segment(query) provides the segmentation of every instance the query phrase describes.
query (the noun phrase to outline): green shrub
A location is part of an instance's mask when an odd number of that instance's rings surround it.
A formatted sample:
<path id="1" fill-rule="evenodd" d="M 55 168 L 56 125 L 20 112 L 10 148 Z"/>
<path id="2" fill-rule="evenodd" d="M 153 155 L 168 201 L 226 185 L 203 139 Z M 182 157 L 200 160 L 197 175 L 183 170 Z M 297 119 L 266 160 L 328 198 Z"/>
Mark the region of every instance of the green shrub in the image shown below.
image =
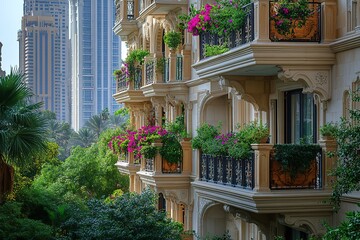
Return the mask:
<path id="1" fill-rule="evenodd" d="M 175 49 L 181 44 L 182 40 L 182 34 L 180 32 L 170 31 L 164 35 L 164 43 L 171 49 Z"/>
<path id="2" fill-rule="evenodd" d="M 151 191 L 147 190 L 140 195 L 133 193 L 128 193 L 121 196 L 108 203 L 95 199 L 89 200 L 85 209 L 79 208 L 72 209 L 73 216 L 66 221 L 62 227 L 62 232 L 71 239 L 88 240 L 106 239 L 139 240 L 143 239 L 156 240 L 161 239 L 176 240 L 180 240 L 183 229 L 181 224 L 173 221 L 166 217 L 166 212 L 157 210 L 155 206 L 156 201 L 156 197 Z"/>
<path id="3" fill-rule="evenodd" d="M 38 220 L 35 220 L 28 218 L 22 214 L 21 209 L 21 204 L 19 203 L 10 201 L 0 206 L 0 239 L 9 240 L 28 239 L 41 240 L 50 239 L 53 234 L 53 230 L 50 226 L 45 224 Z"/>

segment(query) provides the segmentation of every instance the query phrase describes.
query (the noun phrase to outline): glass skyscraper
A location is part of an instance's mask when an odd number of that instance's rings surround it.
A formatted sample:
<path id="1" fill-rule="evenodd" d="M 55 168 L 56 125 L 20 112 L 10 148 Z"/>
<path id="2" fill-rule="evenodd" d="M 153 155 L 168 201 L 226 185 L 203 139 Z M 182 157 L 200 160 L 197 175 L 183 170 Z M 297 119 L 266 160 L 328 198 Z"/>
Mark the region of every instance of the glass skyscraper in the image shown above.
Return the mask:
<path id="1" fill-rule="evenodd" d="M 71 111 L 70 110 L 70 93 L 69 48 L 69 4 L 68 0 L 24 0 L 23 10 L 24 14 L 22 21 L 22 28 L 18 35 L 20 60 L 20 69 L 25 75 L 25 79 L 27 83 L 32 89 L 35 95 L 36 101 L 43 101 L 45 109 L 55 112 L 59 120 L 70 122 Z"/>
<path id="2" fill-rule="evenodd" d="M 115 5 L 113 0 L 70 0 L 70 32 L 72 63 L 71 65 L 72 89 L 72 126 L 76 131 L 83 126 L 92 116 L 101 113 L 106 107 L 111 114 L 119 107 L 112 96 L 115 92 L 116 88 L 114 78 L 112 74 L 114 70 L 118 68 L 121 63 L 121 42 L 118 36 L 115 35 L 112 30 L 115 20 Z"/>

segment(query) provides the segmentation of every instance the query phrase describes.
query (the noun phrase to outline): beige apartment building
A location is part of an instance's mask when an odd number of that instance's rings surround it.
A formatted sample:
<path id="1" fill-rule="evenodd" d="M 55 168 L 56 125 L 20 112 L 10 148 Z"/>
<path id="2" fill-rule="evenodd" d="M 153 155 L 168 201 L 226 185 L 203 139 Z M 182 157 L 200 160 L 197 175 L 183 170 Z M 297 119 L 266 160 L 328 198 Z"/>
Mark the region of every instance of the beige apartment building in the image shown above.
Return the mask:
<path id="1" fill-rule="evenodd" d="M 172 30 L 178 31 L 179 14 L 187 13 L 191 3 L 198 9 L 212 0 L 180 0 L 116 0 L 116 20 L 114 31 L 127 45 L 129 51 L 136 49 L 147 49 L 150 53 L 142 65 L 137 66 L 134 80 L 127 84 L 124 77 L 117 78 L 117 90 L 114 97 L 118 103 L 123 103 L 130 110 L 131 122 L 137 129 L 148 124 L 149 116 L 154 116 L 157 124 L 161 126 L 163 117 L 172 122 L 179 115 L 184 114 L 187 130 L 193 137 L 197 134 L 196 129 L 204 122 L 216 125 L 220 120 L 223 133 L 237 131 L 236 126 L 253 121 L 268 124 L 270 131 L 269 143 L 251 145 L 254 151 L 252 158 L 239 161 L 236 166 L 229 162 L 221 162 L 221 167 L 191 147 L 191 142 L 187 140 L 182 141 L 183 153 L 183 163 L 173 172 L 164 171 L 161 156 L 156 156 L 152 163 L 145 160 L 135 161 L 132 154 L 119 159 L 118 165 L 119 171 L 130 176 L 130 190 L 138 192 L 150 185 L 159 195 L 159 205 L 165 208 L 173 219 L 183 223 L 186 230 L 194 230 L 199 236 L 229 234 L 232 239 L 273 239 L 280 234 L 288 239 L 306 239 L 310 236 L 325 233 L 324 222 L 335 225 L 345 218 L 344 212 L 357 208 L 356 203 L 360 201 L 360 194 L 352 193 L 343 198 L 340 211 L 335 214 L 328 200 L 331 195 L 331 179 L 327 174 L 334 166 L 335 160 L 327 156 L 325 152 L 336 148 L 336 141 L 322 139 L 318 131 L 326 122 L 338 122 L 341 117 L 349 117 L 349 110 L 356 106 L 350 101 L 350 92 L 360 86 L 360 4 L 358 0 L 313 0 L 308 3 L 314 13 L 302 30 L 296 31 L 289 38 L 277 33 L 272 18 L 274 3 L 268 0 L 254 0 L 244 7 L 246 14 L 246 24 L 227 40 L 229 51 L 215 56 L 206 57 L 204 53 L 205 44 L 220 44 L 221 40 L 208 34 L 195 36 L 184 30 L 182 43 L 177 50 L 170 49 L 164 44 L 163 35 Z M 274 180 L 272 148 L 274 144 L 299 143 L 302 138 L 311 138 L 311 142 L 319 143 L 323 150 L 316 160 L 316 170 L 313 174 L 313 182 L 307 186 L 281 186 Z M 163 72 L 156 71 L 156 62 L 164 56 L 165 62 Z M 221 175 L 224 179 L 215 181 L 214 174 Z"/>

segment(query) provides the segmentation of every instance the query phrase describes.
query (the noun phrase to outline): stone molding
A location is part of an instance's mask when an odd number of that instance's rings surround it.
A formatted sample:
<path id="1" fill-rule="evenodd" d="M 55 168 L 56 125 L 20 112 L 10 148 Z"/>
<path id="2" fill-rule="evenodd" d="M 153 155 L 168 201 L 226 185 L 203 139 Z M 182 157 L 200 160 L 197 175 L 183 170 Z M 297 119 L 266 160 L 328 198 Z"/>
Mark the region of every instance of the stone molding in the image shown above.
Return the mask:
<path id="1" fill-rule="evenodd" d="M 296 82 L 301 80 L 305 83 L 303 91 L 305 93 L 315 93 L 319 95 L 320 101 L 325 102 L 331 99 L 331 67 L 326 67 L 322 68 L 318 67 L 313 68 L 311 67 L 286 66 L 281 66 L 282 70 L 278 74 L 279 79 L 285 82 Z"/>

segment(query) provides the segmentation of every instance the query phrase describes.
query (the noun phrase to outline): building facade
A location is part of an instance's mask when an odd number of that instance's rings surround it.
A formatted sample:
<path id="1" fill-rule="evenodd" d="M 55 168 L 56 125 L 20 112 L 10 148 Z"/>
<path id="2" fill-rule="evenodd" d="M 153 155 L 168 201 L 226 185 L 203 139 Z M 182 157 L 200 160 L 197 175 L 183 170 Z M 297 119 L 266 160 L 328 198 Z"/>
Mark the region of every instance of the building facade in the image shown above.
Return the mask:
<path id="1" fill-rule="evenodd" d="M 118 68 L 121 62 L 121 42 L 112 30 L 115 20 L 115 8 L 114 1 L 110 0 L 70 0 L 70 18 L 71 24 L 70 28 L 71 50 L 71 62 L 72 70 L 71 74 L 72 82 L 72 126 L 76 131 L 83 126 L 92 116 L 100 113 L 107 108 L 111 114 L 120 107 L 112 97 L 115 92 L 115 83 L 113 75 L 113 71 Z"/>
<path id="2" fill-rule="evenodd" d="M 249 158 L 229 162 L 226 157 L 212 158 L 192 149 L 189 141 L 183 140 L 183 160 L 178 172 L 169 174 L 164 170 L 161 157 L 155 157 L 152 164 L 143 159 L 137 162 L 132 154 L 120 157 L 117 164 L 119 171 L 130 176 L 130 191 L 140 192 L 146 187 L 152 187 L 159 195 L 159 201 L 173 219 L 183 223 L 186 230 L 194 230 L 199 236 L 230 234 L 232 239 L 273 239 L 277 236 L 283 236 L 287 239 L 308 239 L 312 235 L 322 235 L 326 230 L 323 223 L 336 225 L 344 219 L 346 211 L 358 209 L 356 204 L 360 199 L 358 192 L 349 194 L 342 199 L 341 210 L 335 214 L 329 202 L 332 180 L 327 174 L 335 165 L 335 160 L 324 153 L 336 149 L 336 141 L 320 138 L 320 127 L 329 122 L 339 122 L 341 117 L 347 118 L 351 109 L 359 107 L 350 100 L 350 92 L 360 87 L 360 5 L 358 1 L 329 0 L 310 0 L 308 7 L 313 13 L 301 30 L 293 30 L 290 35 L 280 33 L 273 20 L 276 4 L 268 0 L 253 0 L 243 8 L 246 14 L 244 26 L 225 41 L 219 37 L 205 33 L 195 36 L 184 30 L 182 44 L 175 51 L 164 44 L 163 35 L 172 30 L 178 31 L 179 15 L 187 13 L 191 3 L 197 9 L 211 1 L 157 1 L 116 0 L 117 13 L 114 30 L 128 46 L 128 50 L 145 49 L 151 53 L 140 67 L 133 80 L 127 83 L 125 77 L 119 76 L 117 80 L 117 90 L 113 97 L 129 109 L 131 123 L 136 128 L 149 124 L 153 115 L 156 125 L 161 125 L 164 117 L 171 122 L 179 115 L 184 114 L 187 131 L 194 137 L 202 123 L 216 125 L 220 121 L 222 133 L 239 131 L 237 126 L 252 122 L 267 124 L 270 134 L 268 143 L 252 144 L 254 154 Z M 313 180 L 307 184 L 282 183 L 284 178 L 277 178 L 273 150 L 275 144 L 299 143 L 304 140 L 321 145 L 322 150 L 314 160 Z M 209 57 L 205 53 L 206 44 L 221 45 L 226 41 L 228 52 Z M 159 72 L 154 66 L 165 56 L 165 71 Z"/>
<path id="3" fill-rule="evenodd" d="M 69 8 L 67 0 L 54 1 L 36 0 L 24 0 L 24 15 L 22 21 L 22 29 L 18 32 L 20 69 L 25 75 L 25 80 L 34 92 L 36 101 L 44 101 L 44 108 L 56 113 L 58 119 L 64 121 L 70 122 L 70 95 L 69 54 L 69 37 L 68 28 Z"/>

